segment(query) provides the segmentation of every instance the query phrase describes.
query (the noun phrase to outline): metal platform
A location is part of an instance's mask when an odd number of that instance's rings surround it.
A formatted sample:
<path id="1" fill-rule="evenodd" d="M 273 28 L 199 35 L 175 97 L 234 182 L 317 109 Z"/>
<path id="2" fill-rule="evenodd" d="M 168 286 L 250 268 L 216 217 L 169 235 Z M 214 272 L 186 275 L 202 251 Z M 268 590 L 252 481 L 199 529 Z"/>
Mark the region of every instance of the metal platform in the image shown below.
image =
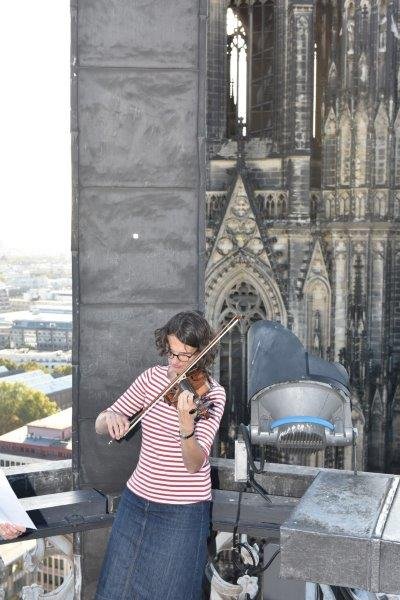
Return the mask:
<path id="1" fill-rule="evenodd" d="M 287 520 L 281 525 L 281 577 L 362 589 L 373 592 L 400 593 L 400 513 L 399 476 L 370 473 L 353 474 L 324 471 L 319 473 Z"/>

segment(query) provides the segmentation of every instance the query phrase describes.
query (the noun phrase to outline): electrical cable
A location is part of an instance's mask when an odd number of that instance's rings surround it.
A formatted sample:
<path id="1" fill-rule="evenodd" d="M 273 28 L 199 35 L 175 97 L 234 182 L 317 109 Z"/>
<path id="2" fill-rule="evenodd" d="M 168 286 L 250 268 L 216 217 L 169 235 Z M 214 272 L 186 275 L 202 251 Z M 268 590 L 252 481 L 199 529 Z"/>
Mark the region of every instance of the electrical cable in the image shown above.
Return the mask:
<path id="1" fill-rule="evenodd" d="M 248 483 L 254 491 L 260 494 L 268 503 L 272 503 L 271 499 L 268 497 L 268 493 L 266 491 L 259 483 L 255 481 L 254 474 L 259 474 L 263 472 L 265 460 L 264 446 L 261 450 L 262 454 L 261 455 L 260 466 L 258 469 L 255 464 L 252 456 L 251 445 L 250 437 L 248 427 L 242 423 L 239 426 L 239 430 L 241 433 L 245 444 L 247 456 L 248 472 L 249 470 L 248 479 Z"/>

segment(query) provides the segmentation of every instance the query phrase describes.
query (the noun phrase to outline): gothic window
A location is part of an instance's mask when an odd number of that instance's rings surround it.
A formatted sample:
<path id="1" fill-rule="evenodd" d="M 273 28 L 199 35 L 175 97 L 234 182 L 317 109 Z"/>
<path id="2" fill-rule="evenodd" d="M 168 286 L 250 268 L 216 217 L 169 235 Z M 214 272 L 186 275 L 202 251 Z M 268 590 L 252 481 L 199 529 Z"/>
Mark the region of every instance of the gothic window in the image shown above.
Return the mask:
<path id="1" fill-rule="evenodd" d="M 279 196 L 277 202 L 277 217 L 280 218 L 282 217 L 282 198 L 283 197 Z"/>
<path id="2" fill-rule="evenodd" d="M 238 425 L 242 422 L 247 422 L 248 418 L 246 406 L 247 394 L 247 339 L 246 335 L 251 323 L 267 318 L 267 311 L 256 288 L 246 281 L 241 281 L 232 287 L 225 300 L 222 307 L 219 322 L 220 326 L 227 323 L 233 316 L 239 314 L 243 316 L 239 327 L 235 327 L 221 340 L 219 361 L 220 369 L 220 382 L 225 387 L 229 401 L 221 423 L 220 436 L 221 454 L 229 457 L 233 457 L 234 439 L 236 438 Z"/>
<path id="3" fill-rule="evenodd" d="M 354 40 L 355 18 L 355 7 L 353 2 L 349 2 L 347 7 L 346 20 L 346 49 L 348 54 L 354 54 Z"/>
<path id="4" fill-rule="evenodd" d="M 346 108 L 341 117 L 340 122 L 340 181 L 342 185 L 350 185 L 350 171 L 351 149 L 351 125 L 350 114 L 347 108 Z"/>
<path id="5" fill-rule="evenodd" d="M 327 186 L 335 186 L 336 180 L 337 140 L 336 127 L 336 118 L 333 109 L 331 108 L 325 123 L 324 133 L 323 156 L 323 170 L 324 184 Z"/>
<path id="6" fill-rule="evenodd" d="M 367 143 L 368 117 L 365 110 L 362 109 L 358 111 L 356 119 L 356 133 L 355 156 L 355 179 L 356 187 L 365 184 L 366 180 Z"/>
<path id="7" fill-rule="evenodd" d="M 273 201 L 274 196 L 271 194 L 270 193 L 267 197 L 267 203 L 266 218 L 268 219 L 272 219 L 274 216 L 274 199 Z"/>
<path id="8" fill-rule="evenodd" d="M 240 117 L 246 125 L 245 132 L 261 137 L 272 137 L 273 129 L 274 58 L 275 24 L 274 4 L 272 0 L 257 1 L 249 3 L 232 1 L 227 11 L 227 48 L 229 73 L 228 108 L 228 137 L 235 135 L 237 121 Z"/>
<path id="9" fill-rule="evenodd" d="M 342 35 L 344 36 L 345 54 L 345 78 L 346 86 L 349 87 L 352 85 L 354 65 L 355 39 L 355 5 L 353 1 L 348 1 L 345 10 L 345 16 L 342 28 Z"/>
<path id="10" fill-rule="evenodd" d="M 284 218 L 287 216 L 287 211 L 285 195 L 281 194 L 279 195 L 279 199 L 281 207 L 281 217 Z"/>
<path id="11" fill-rule="evenodd" d="M 364 197 L 362 193 L 361 192 L 356 194 L 355 199 L 355 217 L 358 219 L 362 219 L 365 215 L 365 206 Z"/>
<path id="12" fill-rule="evenodd" d="M 379 43 L 378 47 L 380 52 L 386 52 L 387 22 L 387 8 L 385 0 L 381 0 L 379 8 Z"/>
<path id="13" fill-rule="evenodd" d="M 388 127 L 389 123 L 386 111 L 381 103 L 375 122 L 375 181 L 376 185 L 385 185 L 387 180 L 387 141 Z"/>
<path id="14" fill-rule="evenodd" d="M 331 218 L 333 218 L 333 219 L 337 216 L 336 213 L 336 204 L 334 195 L 332 194 L 330 197 L 331 214 Z"/>
<path id="15" fill-rule="evenodd" d="M 247 17 L 249 25 L 249 88 L 248 92 L 249 104 L 249 132 L 255 136 L 263 136 L 271 138 L 273 133 L 274 54 L 275 32 L 275 22 L 274 3 L 269 0 L 265 2 L 256 1 L 252 6 L 247 6 Z"/>
<path id="16" fill-rule="evenodd" d="M 239 119 L 244 123 L 243 134 L 246 134 L 247 94 L 247 40 L 244 26 L 237 13 L 232 10 L 232 8 L 228 8 L 227 13 L 227 49 L 229 73 L 229 94 L 228 117 L 228 135 L 234 135 L 236 131 L 236 127 Z"/>
<path id="17" fill-rule="evenodd" d="M 332 57 L 330 51 L 332 41 L 334 14 L 334 9 L 332 3 L 321 0 L 316 0 L 314 14 L 314 69 L 313 92 L 313 137 L 316 141 L 315 150 L 321 142 L 321 131 L 323 115 L 322 105 L 328 82 L 331 87 L 335 85 L 337 74 L 335 64 L 330 62 Z"/>
<path id="18" fill-rule="evenodd" d="M 316 278 L 306 285 L 307 317 L 307 346 L 310 352 L 325 358 L 327 348 L 329 345 L 329 334 L 330 292 L 325 282 L 322 279 Z"/>

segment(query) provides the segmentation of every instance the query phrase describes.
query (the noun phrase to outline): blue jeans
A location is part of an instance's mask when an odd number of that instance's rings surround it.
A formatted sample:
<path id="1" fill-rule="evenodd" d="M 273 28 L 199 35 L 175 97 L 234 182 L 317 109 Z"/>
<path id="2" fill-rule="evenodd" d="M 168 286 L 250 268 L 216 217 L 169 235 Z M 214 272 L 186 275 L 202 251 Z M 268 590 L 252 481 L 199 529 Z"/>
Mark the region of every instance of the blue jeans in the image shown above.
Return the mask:
<path id="1" fill-rule="evenodd" d="M 200 600 L 202 583 L 207 553 L 207 539 L 210 528 L 210 507 L 211 503 L 207 501 L 182 505 L 155 503 L 142 498 L 125 488 L 118 508 L 105 555 L 95 600 Z"/>

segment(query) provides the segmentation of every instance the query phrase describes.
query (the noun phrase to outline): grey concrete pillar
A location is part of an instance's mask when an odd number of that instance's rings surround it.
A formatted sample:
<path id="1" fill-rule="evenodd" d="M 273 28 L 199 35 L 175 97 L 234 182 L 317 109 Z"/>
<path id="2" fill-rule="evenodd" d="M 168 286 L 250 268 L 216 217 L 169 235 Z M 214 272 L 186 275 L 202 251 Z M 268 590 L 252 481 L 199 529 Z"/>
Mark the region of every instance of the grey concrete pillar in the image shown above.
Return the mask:
<path id="1" fill-rule="evenodd" d="M 94 433 L 94 418 L 122 392 L 140 372 L 157 361 L 152 332 L 179 310 L 203 308 L 203 216 L 205 165 L 206 0 L 72 0 L 72 90 L 73 184 L 74 344 L 73 356 L 75 380 L 73 473 L 78 485 L 109 491 L 121 489 L 134 466 L 138 452 L 139 436 L 130 442 L 110 447 Z M 92 599 L 104 543 L 99 534 L 89 533 L 83 539 L 83 597 Z"/>

